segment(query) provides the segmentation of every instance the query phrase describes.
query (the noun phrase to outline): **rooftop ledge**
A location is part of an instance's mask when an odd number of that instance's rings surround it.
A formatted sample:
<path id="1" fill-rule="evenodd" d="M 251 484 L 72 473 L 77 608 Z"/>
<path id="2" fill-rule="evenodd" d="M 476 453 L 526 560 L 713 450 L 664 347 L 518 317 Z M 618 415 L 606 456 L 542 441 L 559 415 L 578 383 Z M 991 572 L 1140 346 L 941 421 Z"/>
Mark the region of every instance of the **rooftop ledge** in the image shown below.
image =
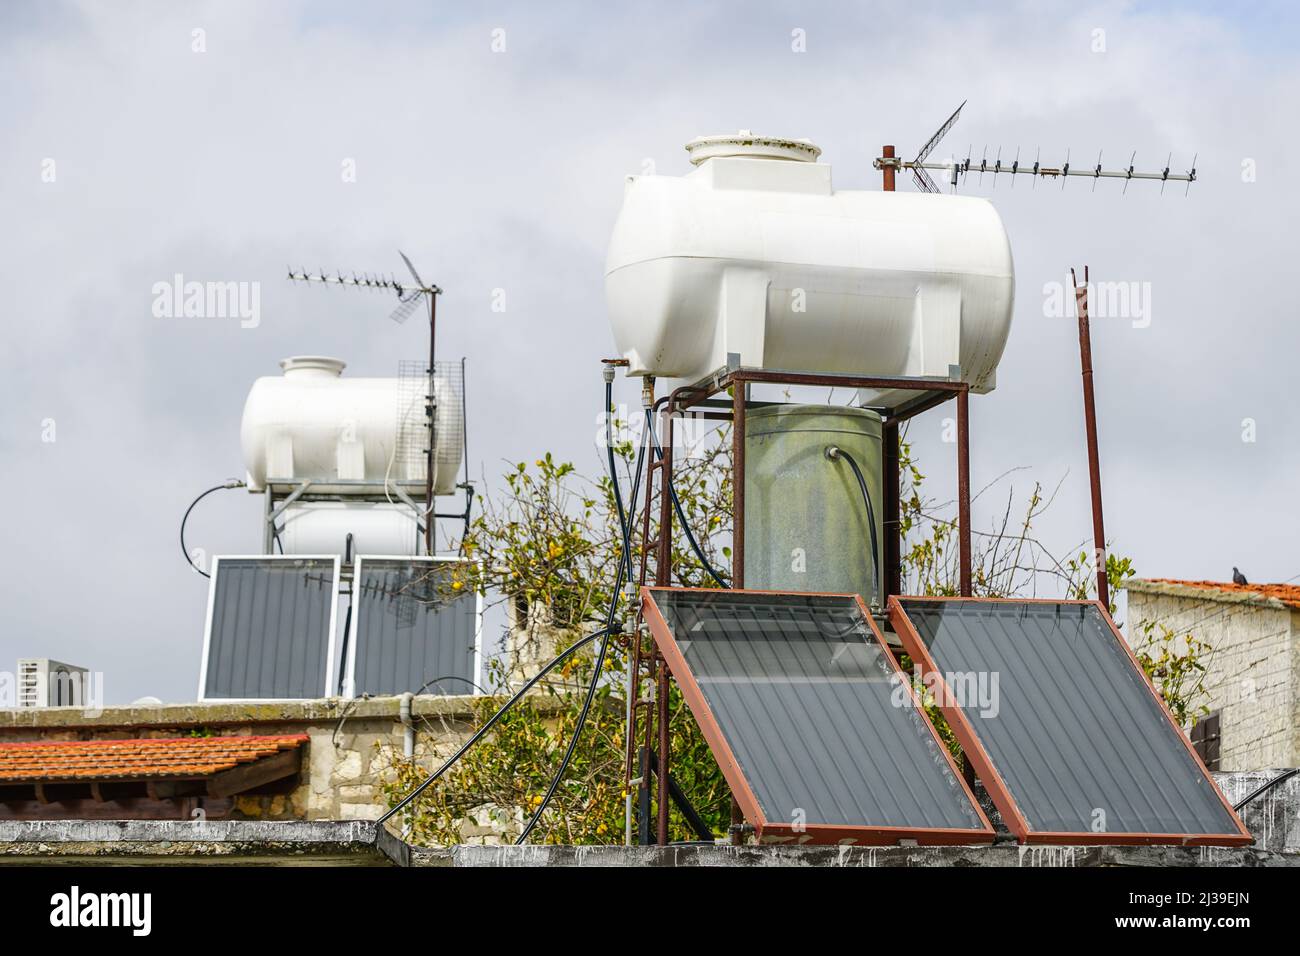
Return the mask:
<path id="1" fill-rule="evenodd" d="M 930 867 L 934 866 L 1053 867 L 1146 866 L 1165 867 L 1300 866 L 1300 854 L 1251 848 L 1013 846 L 937 847 L 766 846 L 678 845 L 665 847 L 567 846 L 563 845 L 415 847 L 370 822 L 152 821 L 0 821 L 0 865 L 55 857 L 67 862 L 169 863 L 303 863 L 328 861 L 336 864 L 426 867 L 561 867 L 584 866 L 613 867 Z"/>
<path id="2" fill-rule="evenodd" d="M 76 707 L 49 707 L 0 710 L 0 730 L 72 727 L 124 728 L 245 726 L 263 724 L 313 723 L 342 717 L 345 708 L 349 718 L 399 718 L 400 696 L 363 699 L 328 698 L 294 701 L 267 702 L 263 701 L 241 702 L 218 701 L 151 705 L 113 706 L 98 710 Z M 426 695 L 413 699 L 413 713 L 417 716 L 469 718 L 476 702 L 485 698 L 466 695 Z"/>
<path id="3" fill-rule="evenodd" d="M 1124 582 L 1121 587 L 1132 592 L 1206 601 L 1290 610 L 1300 610 L 1300 586 L 1287 584 L 1252 584 L 1242 585 L 1226 582 L 1133 578 Z"/>

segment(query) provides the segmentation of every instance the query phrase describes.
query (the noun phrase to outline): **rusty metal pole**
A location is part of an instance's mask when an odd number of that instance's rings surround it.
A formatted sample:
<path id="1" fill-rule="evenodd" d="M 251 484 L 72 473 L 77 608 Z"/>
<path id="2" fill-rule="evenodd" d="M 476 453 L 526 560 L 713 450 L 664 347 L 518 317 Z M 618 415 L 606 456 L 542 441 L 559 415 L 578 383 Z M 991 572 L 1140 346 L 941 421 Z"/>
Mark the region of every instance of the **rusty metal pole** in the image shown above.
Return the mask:
<path id="1" fill-rule="evenodd" d="M 1078 286 L 1075 271 L 1071 268 L 1071 276 L 1075 291 L 1082 376 L 1087 449 L 1089 470 L 1096 574 L 1097 597 L 1103 606 L 1109 608 L 1109 587 L 1106 569 L 1106 543 L 1103 518 L 1097 422 L 1095 405 L 1088 305 L 1089 269 L 1085 266 L 1084 286 Z"/>
<path id="2" fill-rule="evenodd" d="M 648 768 L 648 755 L 644 748 L 638 748 L 638 720 L 641 707 L 640 694 L 644 661 L 641 632 L 642 612 L 638 605 L 628 651 L 629 678 L 626 737 L 626 761 L 625 786 L 628 791 L 626 800 L 633 801 L 639 812 L 642 795 L 645 791 Z M 650 551 L 650 520 L 654 497 L 653 479 L 656 463 L 652 449 L 647 456 L 645 485 L 646 495 L 641 514 L 632 518 L 641 517 L 640 558 L 637 583 L 638 589 L 647 583 Z M 642 404 L 646 415 L 653 414 L 655 380 L 653 376 L 646 376 L 643 381 Z M 636 799 L 631 794 L 633 775 L 639 775 Z M 650 422 L 643 417 L 643 428 L 649 428 Z M 642 435 L 643 442 L 649 442 L 649 435 Z"/>
<path id="3" fill-rule="evenodd" d="M 883 191 L 895 191 L 895 169 L 891 162 L 882 166 L 883 182 Z M 895 157 L 895 147 L 892 145 L 885 145 L 882 150 L 882 157 L 887 160 L 893 160 Z"/>
<path id="4" fill-rule="evenodd" d="M 957 433 L 959 529 L 959 562 L 960 568 L 959 587 L 961 596 L 969 597 L 972 593 L 972 540 L 969 459 L 969 387 L 957 391 Z"/>
<path id="5" fill-rule="evenodd" d="M 745 382 L 732 379 L 733 400 L 733 471 L 732 475 L 733 497 L 732 588 L 744 589 L 745 531 L 745 447 L 744 436 L 746 427 Z"/>
<path id="6" fill-rule="evenodd" d="M 434 471 L 436 432 L 435 428 L 436 412 L 435 405 L 436 399 L 434 386 L 435 378 L 436 306 L 437 292 L 430 292 L 428 395 L 426 403 L 426 412 L 429 421 L 427 458 L 426 463 L 426 510 L 424 518 L 426 555 L 434 555 L 434 527 L 436 520 L 434 516 Z"/>
<path id="7" fill-rule="evenodd" d="M 745 446 L 744 437 L 746 425 L 745 392 L 746 384 L 742 381 L 733 381 L 732 387 L 733 393 L 733 468 L 732 472 L 733 500 L 732 589 L 744 589 L 744 518 Z M 743 843 L 744 814 L 733 794 L 731 801 L 731 841 L 735 846 Z"/>
<path id="8" fill-rule="evenodd" d="M 658 734 L 657 787 L 657 844 L 667 846 L 669 835 L 669 777 L 670 757 L 669 668 L 662 654 L 656 651 L 656 718 Z M 661 586 L 671 586 L 672 528 L 672 474 L 674 451 L 674 436 L 675 400 L 671 396 L 665 406 L 663 436 L 663 455 L 661 467 L 660 516 L 656 583 Z"/>

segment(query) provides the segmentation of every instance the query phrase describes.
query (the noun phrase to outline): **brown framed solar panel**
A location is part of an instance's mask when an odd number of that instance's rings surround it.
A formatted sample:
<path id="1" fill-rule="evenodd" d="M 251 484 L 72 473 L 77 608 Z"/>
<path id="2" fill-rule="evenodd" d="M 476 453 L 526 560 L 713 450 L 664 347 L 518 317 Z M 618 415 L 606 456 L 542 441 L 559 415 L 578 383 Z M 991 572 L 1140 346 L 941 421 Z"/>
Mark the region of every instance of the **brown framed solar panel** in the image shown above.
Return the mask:
<path id="1" fill-rule="evenodd" d="M 643 617 L 747 820 L 763 842 L 897 844 L 905 840 L 927 845 L 991 843 L 995 832 L 923 710 L 908 677 L 902 672 L 860 597 L 849 595 L 642 587 Z"/>
<path id="2" fill-rule="evenodd" d="M 1160 698 L 1105 608 L 1095 601 L 889 597 L 888 611 L 892 626 L 1010 830 L 1024 843 L 1109 845 L 1114 844 L 1248 845 L 1252 838 Z"/>

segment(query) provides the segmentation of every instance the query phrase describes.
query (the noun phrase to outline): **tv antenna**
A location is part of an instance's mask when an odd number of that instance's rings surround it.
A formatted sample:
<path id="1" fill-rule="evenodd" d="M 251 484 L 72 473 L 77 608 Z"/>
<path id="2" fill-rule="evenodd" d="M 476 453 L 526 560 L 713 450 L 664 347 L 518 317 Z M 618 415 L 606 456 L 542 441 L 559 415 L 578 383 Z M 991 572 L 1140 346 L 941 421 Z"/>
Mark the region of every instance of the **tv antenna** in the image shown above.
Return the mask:
<path id="1" fill-rule="evenodd" d="M 409 258 L 399 249 L 399 255 L 413 278 L 413 284 L 406 285 L 392 276 L 348 273 L 336 269 L 332 275 L 322 268 L 315 273 L 288 268 L 288 280 L 394 292 L 399 300 L 389 317 L 400 324 L 405 322 L 416 309 L 427 300 L 429 320 L 429 344 L 425 411 L 428 424 L 428 447 L 426 451 L 426 496 L 424 522 L 426 553 L 434 555 L 434 498 L 433 491 L 435 446 L 436 400 L 434 392 L 434 377 L 436 350 L 436 300 L 443 290 L 435 284 L 426 283 L 420 276 Z"/>
<path id="2" fill-rule="evenodd" d="M 944 171 L 953 193 L 971 172 L 979 172 L 981 182 L 985 173 L 992 174 L 995 189 L 998 175 L 1010 174 L 1013 188 L 1017 175 L 1031 175 L 1035 184 L 1041 179 L 1060 179 L 1063 189 L 1067 178 L 1072 177 L 1092 179 L 1094 191 L 1099 179 L 1124 179 L 1124 193 L 1132 180 L 1160 180 L 1162 194 L 1167 182 L 1183 182 L 1187 184 L 1185 194 L 1196 179 L 1196 155 L 1192 161 L 1191 168 L 1182 173 L 1171 172 L 1172 152 L 1161 171 L 1140 172 L 1135 169 L 1136 150 L 1131 155 L 1127 168 L 1103 169 L 1101 151 L 1094 166 L 1071 166 L 1068 151 L 1063 166 L 1045 166 L 1040 161 L 1041 149 L 1037 152 L 1034 164 L 1021 163 L 1019 147 L 1011 163 L 1002 162 L 1002 149 L 998 148 L 993 162 L 989 163 L 987 146 L 983 151 L 980 162 L 974 163 L 970 147 L 966 160 L 931 161 L 929 157 L 944 136 L 952 129 L 965 105 L 965 100 L 921 148 L 913 160 L 905 161 L 896 158 L 894 145 L 883 146 L 881 156 L 873 161 L 874 168 L 882 171 L 884 191 L 894 191 L 896 171 L 909 170 L 919 190 L 928 193 L 940 193 L 939 188 L 927 171 Z"/>

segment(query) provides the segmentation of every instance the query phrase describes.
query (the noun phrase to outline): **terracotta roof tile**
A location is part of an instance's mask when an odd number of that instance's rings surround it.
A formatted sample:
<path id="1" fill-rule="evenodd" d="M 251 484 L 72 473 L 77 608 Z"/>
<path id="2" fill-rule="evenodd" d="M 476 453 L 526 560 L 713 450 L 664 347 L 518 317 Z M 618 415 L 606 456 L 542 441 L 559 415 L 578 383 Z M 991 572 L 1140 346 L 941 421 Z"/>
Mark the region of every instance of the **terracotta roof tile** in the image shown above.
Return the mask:
<path id="1" fill-rule="evenodd" d="M 102 780 L 187 779 L 206 777 L 287 750 L 297 749 L 309 739 L 305 734 L 271 736 L 211 737 L 0 743 L 0 783 Z"/>
<path id="2" fill-rule="evenodd" d="M 1224 582 L 1152 578 L 1146 580 L 1151 583 L 1173 585 L 1190 588 L 1218 591 L 1241 596 L 1256 595 L 1263 598 L 1276 600 L 1291 608 L 1300 609 L 1300 585 L 1292 584 L 1250 584 L 1240 585 L 1230 582 Z"/>

